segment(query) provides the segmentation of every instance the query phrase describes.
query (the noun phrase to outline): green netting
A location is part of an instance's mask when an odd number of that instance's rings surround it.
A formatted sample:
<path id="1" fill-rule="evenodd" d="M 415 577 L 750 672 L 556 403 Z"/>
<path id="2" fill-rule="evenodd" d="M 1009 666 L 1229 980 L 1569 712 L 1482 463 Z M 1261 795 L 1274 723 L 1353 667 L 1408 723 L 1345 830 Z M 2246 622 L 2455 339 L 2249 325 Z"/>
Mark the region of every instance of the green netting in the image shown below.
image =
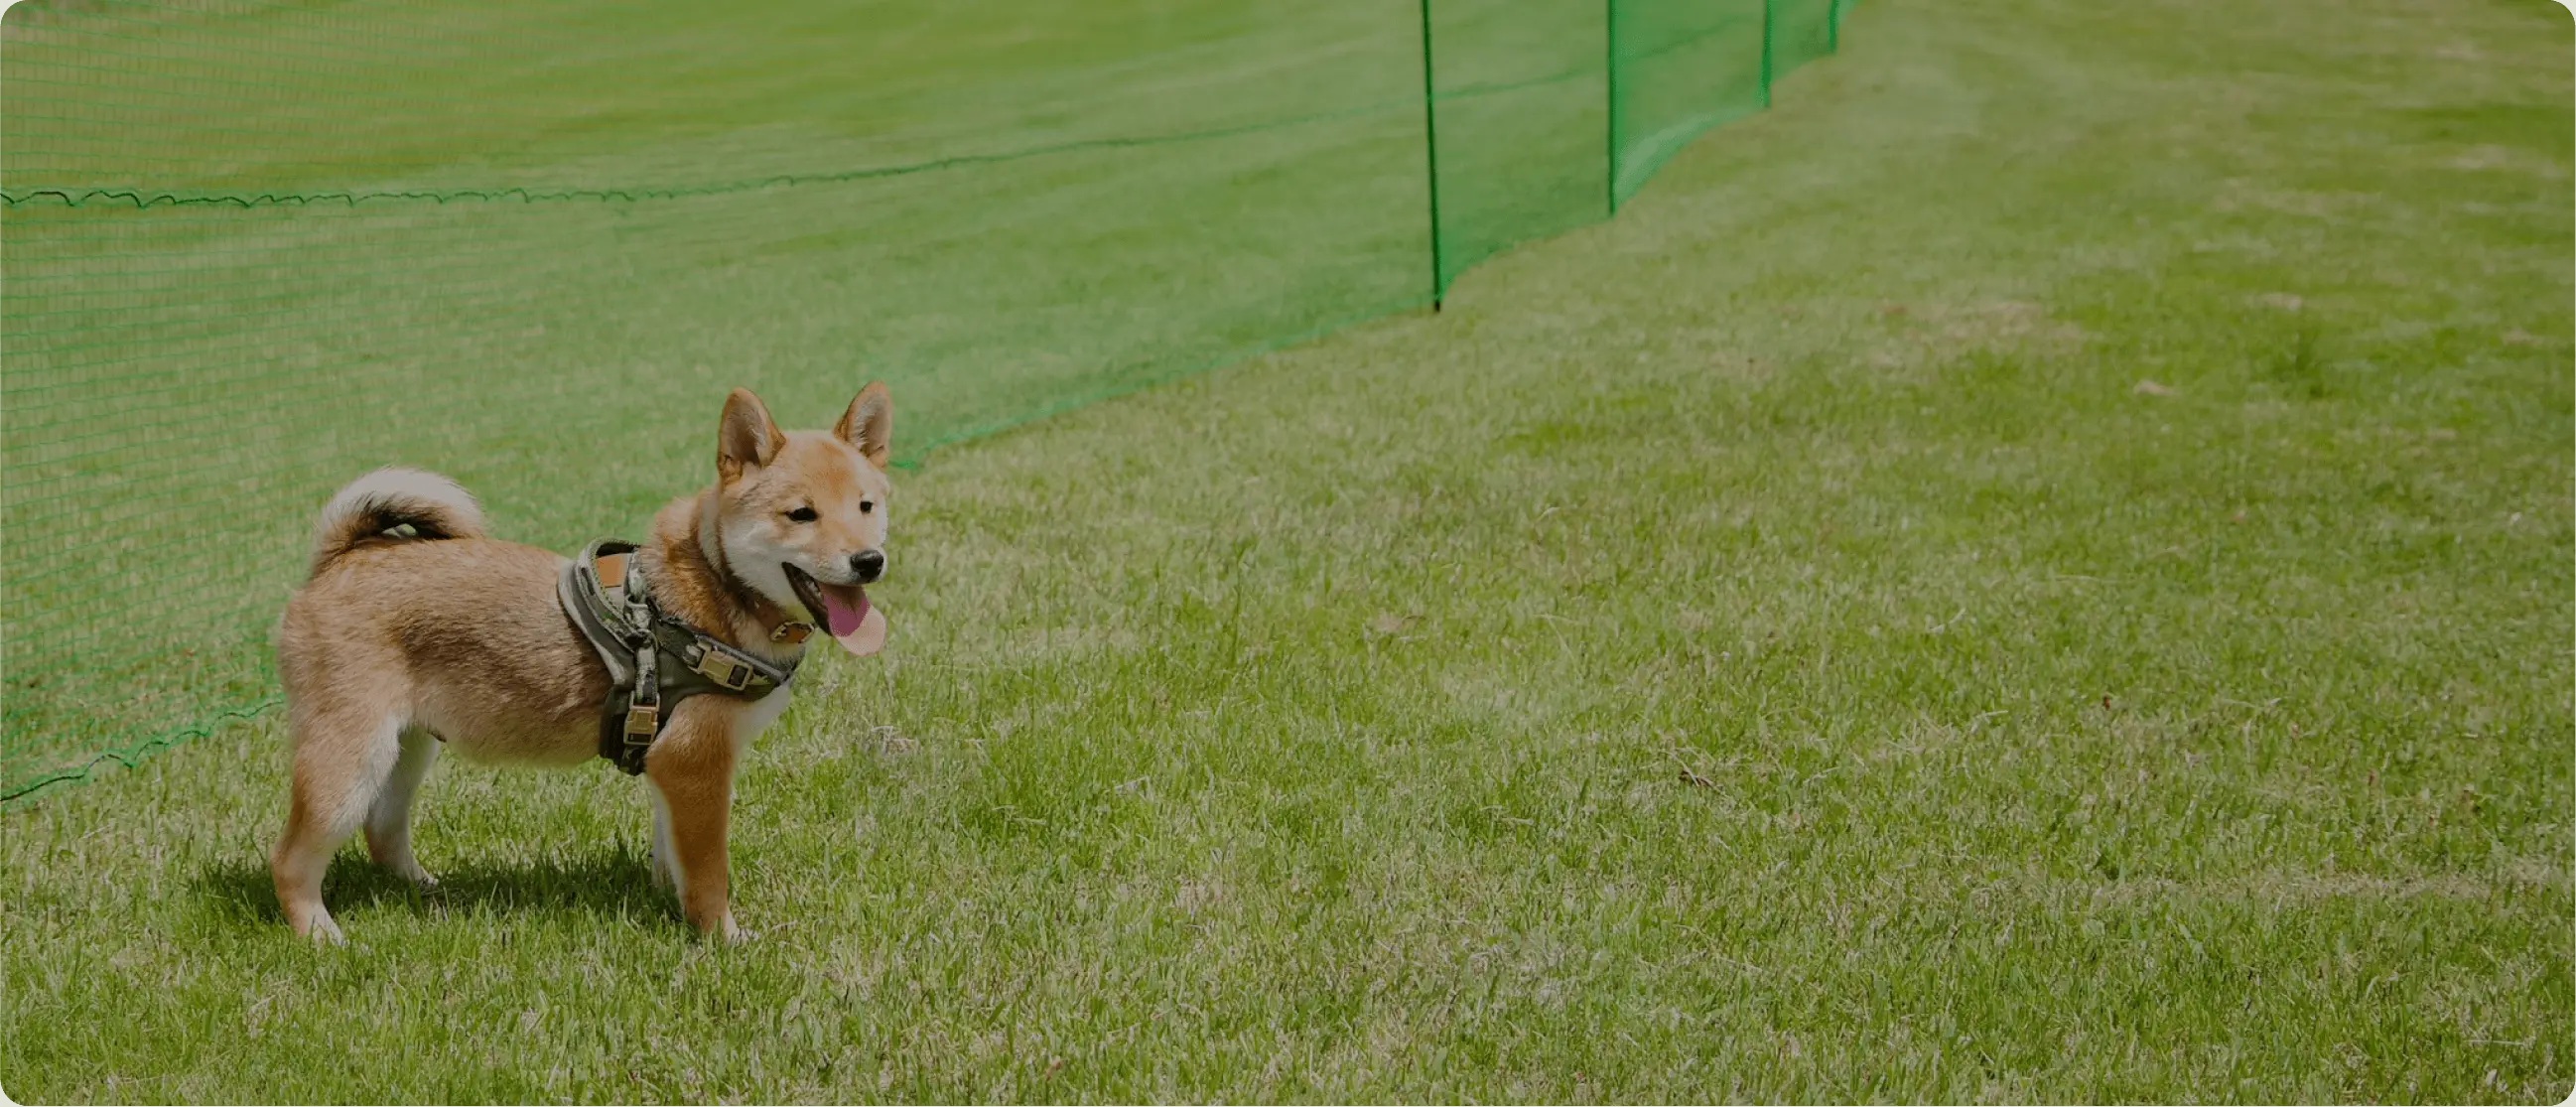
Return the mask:
<path id="1" fill-rule="evenodd" d="M 1515 243 L 1560 232 L 1606 217 L 1606 6 L 1599 0 L 1433 0 L 1427 5 L 1439 208 L 1438 273 L 1443 289 L 1461 271 Z"/>
<path id="2" fill-rule="evenodd" d="M 1767 95 L 1766 42 L 1770 10 L 1788 5 L 1785 0 L 1713 0 L 1640 0 L 1618 6 L 1610 40 L 1623 81 L 1610 120 L 1614 203 L 1628 198 L 1672 155 L 1698 134 L 1725 120 L 1762 109 Z"/>
<path id="3" fill-rule="evenodd" d="M 906 1 L 732 6 L 652 2 L 34 0 L 9 9 L 0 36 L 0 801 L 166 745 L 277 702 L 266 633 L 297 578 L 312 514 L 335 487 L 372 466 L 407 463 L 449 473 L 484 495 L 508 536 L 565 550 L 602 533 L 635 533 L 660 501 L 705 479 L 708 431 L 727 388 L 754 387 L 791 423 L 823 424 L 870 378 L 894 386 L 907 454 L 1437 299 L 1458 272 L 1512 243 L 1599 219 L 1692 134 L 1767 100 L 1766 78 L 1833 45 L 1833 0 L 1328 0 L 1298 5 L 1149 0 L 995 6 Z"/>

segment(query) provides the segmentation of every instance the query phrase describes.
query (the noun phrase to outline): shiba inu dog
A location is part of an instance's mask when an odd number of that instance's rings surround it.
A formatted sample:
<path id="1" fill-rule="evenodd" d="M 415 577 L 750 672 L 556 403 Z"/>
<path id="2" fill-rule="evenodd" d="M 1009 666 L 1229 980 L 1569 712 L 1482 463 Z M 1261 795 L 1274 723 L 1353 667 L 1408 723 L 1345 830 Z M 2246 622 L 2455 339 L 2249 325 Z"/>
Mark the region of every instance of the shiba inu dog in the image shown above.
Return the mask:
<path id="1" fill-rule="evenodd" d="M 293 746 L 292 810 L 270 862 L 282 908 L 296 933 L 336 943 L 342 934 L 320 897 L 325 869 L 334 851 L 362 826 L 374 861 L 416 884 L 434 885 L 410 848 L 412 803 L 442 744 L 473 760 L 570 766 L 604 754 L 648 778 L 654 805 L 654 876 L 676 890 L 685 916 L 702 934 L 741 939 L 730 910 L 727 835 L 733 780 L 748 743 L 783 712 L 807 634 L 820 626 L 839 645 L 862 657 L 882 647 L 887 625 L 864 591 L 888 566 L 890 396 L 876 383 L 857 395 L 832 431 L 781 432 L 758 397 L 736 389 L 722 409 L 714 485 L 663 507 L 641 549 L 580 560 L 489 537 L 478 503 L 452 480 L 416 470 L 381 469 L 341 489 L 321 512 L 307 580 L 288 603 L 277 636 Z M 636 615 L 604 636 L 575 617 L 575 577 Z"/>

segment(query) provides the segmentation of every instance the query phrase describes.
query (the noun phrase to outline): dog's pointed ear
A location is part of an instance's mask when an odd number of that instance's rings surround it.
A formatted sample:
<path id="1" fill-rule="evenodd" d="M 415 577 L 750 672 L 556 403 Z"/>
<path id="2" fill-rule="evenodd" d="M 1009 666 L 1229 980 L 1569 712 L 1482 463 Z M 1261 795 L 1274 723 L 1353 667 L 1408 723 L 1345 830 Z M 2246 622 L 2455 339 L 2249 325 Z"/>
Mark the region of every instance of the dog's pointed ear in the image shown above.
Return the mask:
<path id="1" fill-rule="evenodd" d="M 878 469 L 886 469 L 890 459 L 891 411 L 890 393 L 882 382 L 874 382 L 865 387 L 853 401 L 835 428 L 836 435 L 856 448 Z"/>
<path id="2" fill-rule="evenodd" d="M 786 437 L 775 424 L 762 401 L 749 390 L 737 388 L 731 392 L 724 407 L 719 436 L 718 471 L 722 481 L 728 483 L 739 478 L 747 469 L 770 464 L 786 444 Z"/>

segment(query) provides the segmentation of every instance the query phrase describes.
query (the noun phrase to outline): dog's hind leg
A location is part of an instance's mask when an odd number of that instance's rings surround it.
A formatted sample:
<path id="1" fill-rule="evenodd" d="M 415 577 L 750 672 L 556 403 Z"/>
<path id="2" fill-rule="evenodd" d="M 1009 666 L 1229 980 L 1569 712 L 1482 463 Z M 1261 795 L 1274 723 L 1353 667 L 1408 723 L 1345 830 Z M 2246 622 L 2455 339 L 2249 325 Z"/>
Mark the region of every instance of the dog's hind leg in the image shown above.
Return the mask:
<path id="1" fill-rule="evenodd" d="M 357 831 L 401 759 L 400 720 L 381 708 L 359 710 L 360 704 L 344 704 L 341 710 L 298 711 L 291 724 L 296 732 L 291 808 L 287 826 L 271 857 L 272 873 L 282 907 L 295 933 L 337 944 L 343 936 L 322 901 L 322 881 L 333 853 Z"/>
<path id="2" fill-rule="evenodd" d="M 411 847 L 411 823 L 418 790 L 435 761 L 438 743 L 434 735 L 422 727 L 404 727 L 399 734 L 399 752 L 395 764 L 374 799 L 366 817 L 365 832 L 370 855 L 378 865 L 423 888 L 434 887 L 437 882 L 418 862 Z"/>

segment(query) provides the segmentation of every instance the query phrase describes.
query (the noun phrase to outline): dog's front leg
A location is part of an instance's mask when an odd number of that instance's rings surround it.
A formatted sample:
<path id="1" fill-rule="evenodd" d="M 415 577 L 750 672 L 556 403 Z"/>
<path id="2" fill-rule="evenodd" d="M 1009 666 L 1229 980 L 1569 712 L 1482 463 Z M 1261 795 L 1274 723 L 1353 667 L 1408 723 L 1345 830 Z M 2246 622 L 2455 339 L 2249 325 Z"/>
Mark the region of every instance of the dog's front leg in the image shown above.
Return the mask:
<path id="1" fill-rule="evenodd" d="M 721 696 L 707 695 L 683 701 L 653 745 L 646 761 L 646 776 L 659 793 L 667 815 L 672 855 L 667 861 L 678 880 L 678 892 L 685 917 L 704 935 L 739 941 L 751 936 L 736 926 L 729 911 L 729 863 L 727 843 L 731 791 L 738 750 L 732 736 L 737 708 Z"/>

